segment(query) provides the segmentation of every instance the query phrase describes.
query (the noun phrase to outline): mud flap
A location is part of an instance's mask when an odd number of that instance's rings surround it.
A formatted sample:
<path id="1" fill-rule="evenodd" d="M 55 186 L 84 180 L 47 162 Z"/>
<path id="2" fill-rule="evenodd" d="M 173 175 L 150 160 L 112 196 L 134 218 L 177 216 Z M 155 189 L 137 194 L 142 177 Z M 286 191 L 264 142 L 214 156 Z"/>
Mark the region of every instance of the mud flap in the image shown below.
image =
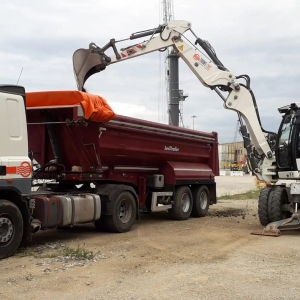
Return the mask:
<path id="1" fill-rule="evenodd" d="M 256 235 L 275 236 L 280 236 L 282 230 L 293 230 L 300 229 L 300 216 L 297 212 L 289 218 L 274 222 L 273 222 L 269 224 L 261 231 L 255 231 L 251 232 L 251 234 Z"/>

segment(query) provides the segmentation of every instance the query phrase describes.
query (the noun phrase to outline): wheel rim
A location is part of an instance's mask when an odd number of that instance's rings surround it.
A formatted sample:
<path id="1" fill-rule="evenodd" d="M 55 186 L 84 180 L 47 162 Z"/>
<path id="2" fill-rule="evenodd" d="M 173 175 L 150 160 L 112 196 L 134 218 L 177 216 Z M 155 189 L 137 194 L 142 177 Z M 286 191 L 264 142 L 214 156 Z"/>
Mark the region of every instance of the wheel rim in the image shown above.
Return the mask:
<path id="1" fill-rule="evenodd" d="M 127 200 L 125 199 L 121 201 L 118 208 L 118 215 L 120 222 L 124 224 L 129 223 L 127 222 L 131 219 L 132 213 L 132 208 L 130 202 Z"/>
<path id="2" fill-rule="evenodd" d="M 182 211 L 184 212 L 188 212 L 189 208 L 190 208 L 191 202 L 190 196 L 186 193 L 185 192 L 182 196 L 181 201 Z"/>
<path id="3" fill-rule="evenodd" d="M 12 222 L 8 215 L 0 215 L 0 246 L 4 244 L 8 244 L 11 240 L 13 236 L 14 232 L 14 227 Z"/>
<path id="4" fill-rule="evenodd" d="M 202 193 L 201 191 L 200 198 L 200 205 L 201 209 L 204 209 L 202 210 L 206 209 L 208 201 L 208 197 L 206 193 L 203 191 Z"/>

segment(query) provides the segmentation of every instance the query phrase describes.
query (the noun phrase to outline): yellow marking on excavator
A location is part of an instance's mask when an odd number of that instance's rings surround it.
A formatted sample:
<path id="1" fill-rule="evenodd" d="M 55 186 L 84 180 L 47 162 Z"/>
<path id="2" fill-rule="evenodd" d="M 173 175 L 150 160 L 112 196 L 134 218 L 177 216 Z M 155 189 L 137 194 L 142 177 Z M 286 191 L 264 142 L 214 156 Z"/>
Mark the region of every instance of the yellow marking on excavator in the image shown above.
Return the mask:
<path id="1" fill-rule="evenodd" d="M 178 45 L 178 49 L 182 51 L 183 51 L 183 45 L 179 46 Z"/>

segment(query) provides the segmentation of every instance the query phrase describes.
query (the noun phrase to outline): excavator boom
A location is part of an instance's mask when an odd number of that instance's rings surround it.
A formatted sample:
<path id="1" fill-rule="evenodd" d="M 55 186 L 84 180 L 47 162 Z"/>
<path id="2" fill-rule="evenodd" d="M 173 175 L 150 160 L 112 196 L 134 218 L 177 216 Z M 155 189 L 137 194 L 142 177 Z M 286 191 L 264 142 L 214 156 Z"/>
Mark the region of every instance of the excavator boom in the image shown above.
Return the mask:
<path id="1" fill-rule="evenodd" d="M 190 29 L 191 24 L 190 22 L 180 21 L 171 21 L 166 25 L 161 25 L 156 28 L 131 34 L 129 38 L 124 40 L 133 40 L 148 36 L 151 36 L 150 39 L 144 42 L 130 46 L 120 50 L 120 52 L 117 51 L 116 44 L 121 41 L 115 41 L 115 39 L 111 39 L 105 46 L 101 48 L 94 43 L 90 43 L 89 48 L 85 49 L 82 48 L 75 51 L 73 55 L 73 67 L 78 89 L 80 90 L 84 89 L 84 84 L 89 77 L 96 73 L 103 71 L 108 65 L 153 52 L 173 45 L 175 43 L 171 40 Z M 104 52 L 111 48 L 113 49 L 114 55 L 110 57 Z"/>
<path id="2" fill-rule="evenodd" d="M 152 29 L 132 34 L 128 39 L 121 40 L 121 42 L 128 40 L 134 40 L 147 36 L 151 36 L 147 40 L 122 48 L 118 51 L 115 44 L 119 42 L 112 38 L 104 47 L 99 47 L 95 43 L 91 43 L 88 49 L 79 49 L 74 52 L 73 57 L 73 67 L 78 89 L 84 92 L 84 85 L 88 78 L 94 74 L 103 71 L 109 65 L 156 51 L 172 47 L 179 57 L 183 60 L 198 79 L 204 86 L 216 91 L 224 102 L 224 108 L 237 111 L 241 123 L 245 122 L 241 129 L 248 155 L 247 156 L 253 171 L 259 180 L 268 181 L 272 181 L 272 176 L 276 174 L 272 165 L 274 161 L 273 153 L 262 129 L 254 97 L 250 87 L 250 81 L 245 85 L 238 82 L 239 77 L 247 81 L 249 77 L 245 75 L 237 77 L 225 67 L 217 57 L 215 52 L 209 43 L 198 37 L 194 33 L 191 28 L 191 22 L 180 20 L 174 20 Z M 199 44 L 203 51 L 200 51 L 196 46 L 191 44 L 184 36 L 188 30 L 195 36 L 196 40 L 195 45 Z M 106 54 L 109 49 L 113 49 L 113 55 L 109 56 Z M 223 97 L 222 91 L 228 93 L 227 97 Z M 258 164 L 255 156 L 261 158 Z"/>
<path id="3" fill-rule="evenodd" d="M 260 194 L 258 210 L 261 225 L 267 225 L 263 231 L 252 233 L 266 235 L 279 236 L 281 230 L 300 229 L 300 214 L 297 209 L 300 204 L 300 153 L 300 141 L 299 128 L 300 105 L 294 103 L 279 109 L 279 113 L 285 113 L 278 134 L 264 130 L 261 124 L 255 98 L 250 86 L 250 77 L 246 75 L 236 76 L 226 68 L 218 58 L 212 46 L 206 41 L 196 36 L 191 27 L 191 22 L 180 20 L 174 20 L 150 30 L 143 31 L 132 34 L 129 38 L 121 41 L 132 40 L 150 36 L 148 40 L 117 50 L 116 45 L 117 41 L 112 39 L 102 48 L 93 43 L 90 44 L 88 49 L 78 49 L 73 56 L 73 67 L 78 89 L 84 91 L 84 85 L 87 79 L 94 74 L 103 71 L 109 65 L 156 51 L 161 51 L 169 47 L 173 47 L 174 51 L 188 66 L 203 85 L 215 91 L 224 102 L 225 109 L 236 111 L 241 125 L 240 130 L 244 140 L 244 146 L 247 151 L 247 161 L 259 181 L 265 182 L 267 186 L 261 190 Z M 201 50 L 191 43 L 184 35 L 189 30 L 196 39 L 195 44 L 200 46 Z M 106 54 L 109 49 L 113 50 L 112 57 Z M 239 83 L 240 79 L 246 80 L 246 84 Z M 227 92 L 227 97 L 222 94 Z"/>

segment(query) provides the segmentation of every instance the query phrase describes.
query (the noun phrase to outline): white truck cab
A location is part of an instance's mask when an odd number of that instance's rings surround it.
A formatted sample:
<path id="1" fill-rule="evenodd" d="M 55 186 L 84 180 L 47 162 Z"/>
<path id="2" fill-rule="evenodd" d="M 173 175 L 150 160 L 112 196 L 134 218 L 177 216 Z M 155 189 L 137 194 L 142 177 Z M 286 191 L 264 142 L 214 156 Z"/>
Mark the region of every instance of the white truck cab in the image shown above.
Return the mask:
<path id="1" fill-rule="evenodd" d="M 31 190 L 32 165 L 28 153 L 28 142 L 26 116 L 26 103 L 25 90 L 22 86 L 6 85 L 0 85 L 0 147 L 0 258 L 4 258 L 9 256 L 16 251 L 22 240 L 28 242 L 30 239 L 30 228 L 29 199 L 25 194 L 30 194 Z"/>
<path id="2" fill-rule="evenodd" d="M 32 168 L 31 161 L 28 155 L 28 142 L 26 116 L 25 89 L 19 86 L 5 85 L 0 85 L 0 139 L 1 143 L 0 152 L 0 189 L 6 187 L 15 189 L 24 194 L 29 194 L 31 190 L 31 180 Z"/>

